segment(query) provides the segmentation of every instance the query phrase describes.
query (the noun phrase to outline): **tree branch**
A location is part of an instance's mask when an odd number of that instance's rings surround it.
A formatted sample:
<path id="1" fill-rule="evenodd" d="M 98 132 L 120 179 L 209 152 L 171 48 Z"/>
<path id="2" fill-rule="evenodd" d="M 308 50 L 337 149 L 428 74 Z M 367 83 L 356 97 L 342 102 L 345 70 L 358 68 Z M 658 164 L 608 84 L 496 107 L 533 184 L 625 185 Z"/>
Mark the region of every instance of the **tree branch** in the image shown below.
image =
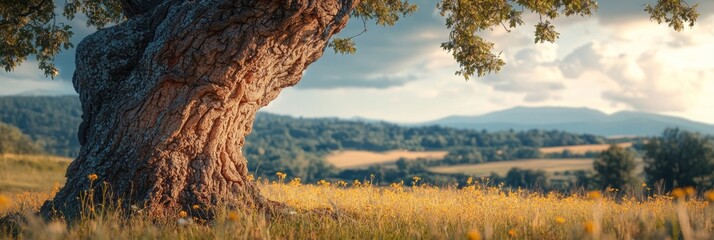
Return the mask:
<path id="1" fill-rule="evenodd" d="M 7 24 L 8 24 L 14 20 L 17 21 L 22 18 L 27 17 L 35 13 L 40 11 L 46 4 L 52 4 L 52 0 L 43 0 L 32 6 L 29 6 L 27 11 L 19 14 L 13 17 L 5 18 L 1 20 L 0 21 L 0 26 Z"/>

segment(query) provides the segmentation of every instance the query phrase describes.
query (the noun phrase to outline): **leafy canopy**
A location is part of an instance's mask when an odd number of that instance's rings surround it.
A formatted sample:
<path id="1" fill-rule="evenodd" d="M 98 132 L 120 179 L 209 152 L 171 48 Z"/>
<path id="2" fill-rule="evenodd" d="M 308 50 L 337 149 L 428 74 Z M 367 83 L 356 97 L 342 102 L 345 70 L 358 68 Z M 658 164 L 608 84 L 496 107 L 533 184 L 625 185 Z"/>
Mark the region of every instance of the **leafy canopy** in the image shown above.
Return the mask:
<path id="1" fill-rule="evenodd" d="M 6 71 L 11 71 L 25 61 L 29 55 L 35 55 L 41 69 L 46 76 L 54 77 L 58 75 L 58 71 L 53 62 L 55 57 L 61 50 L 74 47 L 70 41 L 73 34 L 70 26 L 58 20 L 54 0 L 5 0 L 0 3 L 0 66 Z M 125 18 L 121 15 L 121 6 L 118 0 L 66 0 L 61 13 L 67 20 L 72 20 L 78 12 L 87 15 L 87 26 L 102 27 L 110 23 L 116 23 L 121 21 Z"/>
<path id="2" fill-rule="evenodd" d="M 440 14 L 446 18 L 446 26 L 450 31 L 448 41 L 441 44 L 442 48 L 450 52 L 460 65 L 460 70 L 455 73 L 467 79 L 473 76 L 481 77 L 489 73 L 498 71 L 506 64 L 494 49 L 494 44 L 478 35 L 483 32 L 502 27 L 509 31 L 514 28 L 524 25 L 523 13 L 537 13 L 540 17 L 535 26 L 535 43 L 556 41 L 559 35 L 551 21 L 562 16 L 591 16 L 598 8 L 596 0 L 441 0 L 436 4 Z M 58 14 L 69 20 L 73 20 L 77 13 L 85 14 L 88 19 L 86 25 L 100 28 L 109 24 L 123 21 L 121 0 L 66 0 L 60 14 L 55 9 L 55 2 L 51 0 L 5 0 L 0 2 L 0 66 L 10 72 L 31 55 L 36 55 L 39 66 L 46 76 L 54 77 L 59 73 L 53 62 L 54 58 L 61 50 L 73 47 L 70 39 L 73 34 L 71 27 L 58 19 Z M 367 22 L 373 22 L 380 26 L 392 26 L 402 17 L 412 14 L 418 7 L 407 0 L 362 0 L 351 14 L 352 18 L 363 20 L 365 28 L 362 33 L 346 38 L 334 38 L 329 45 L 336 53 L 351 54 L 357 52 L 353 38 L 366 32 Z M 650 19 L 659 23 L 666 23 L 677 31 L 683 30 L 685 25 L 693 26 L 699 16 L 696 10 L 698 4 L 690 5 L 683 0 L 658 0 L 653 4 L 647 4 L 644 10 L 651 15 Z"/>

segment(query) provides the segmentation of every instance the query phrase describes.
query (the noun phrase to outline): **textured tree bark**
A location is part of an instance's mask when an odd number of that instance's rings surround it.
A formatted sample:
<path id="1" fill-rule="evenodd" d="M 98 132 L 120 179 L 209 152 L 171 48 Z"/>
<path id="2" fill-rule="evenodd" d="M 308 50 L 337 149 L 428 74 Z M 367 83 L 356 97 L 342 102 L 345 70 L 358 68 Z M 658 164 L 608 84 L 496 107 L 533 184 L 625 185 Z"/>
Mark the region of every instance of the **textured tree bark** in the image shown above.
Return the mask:
<path id="1" fill-rule="evenodd" d="M 81 202 L 77 197 L 91 187 L 88 175 L 95 174 L 99 177 L 92 186 L 101 187 L 105 181 L 114 193 L 110 200 L 122 199 L 124 208 L 131 205 L 143 207 L 153 216 L 160 217 L 194 205 L 207 206 L 223 203 L 238 207 L 266 207 L 267 202 L 260 195 L 254 183 L 247 179 L 246 161 L 241 152 L 245 137 L 251 130 L 256 111 L 277 97 L 281 90 L 298 82 L 307 66 L 322 55 L 330 37 L 344 27 L 357 1 L 267 1 L 205 0 L 201 1 L 165 1 L 149 9 L 130 10 L 138 14 L 119 25 L 100 30 L 84 39 L 78 46 L 76 67 L 73 82 L 80 97 L 84 113 L 78 136 L 82 145 L 79 157 L 68 167 L 66 184 L 52 200 L 45 203 L 41 211 L 45 216 L 60 213 L 70 220 L 79 216 Z M 95 191 L 95 199 L 101 199 L 100 191 Z"/>

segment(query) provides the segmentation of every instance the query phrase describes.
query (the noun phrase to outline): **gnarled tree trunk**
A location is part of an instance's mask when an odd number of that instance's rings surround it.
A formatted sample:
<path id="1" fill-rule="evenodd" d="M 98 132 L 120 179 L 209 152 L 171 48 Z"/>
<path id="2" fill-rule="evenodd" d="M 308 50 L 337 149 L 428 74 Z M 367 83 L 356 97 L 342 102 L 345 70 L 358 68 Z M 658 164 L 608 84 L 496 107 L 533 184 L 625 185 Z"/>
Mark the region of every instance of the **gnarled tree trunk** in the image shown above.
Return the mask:
<path id="1" fill-rule="evenodd" d="M 79 157 L 68 167 L 66 184 L 54 198 L 43 206 L 42 212 L 47 215 L 57 211 L 72 219 L 79 215 L 81 201 L 77 197 L 90 188 L 89 174 L 97 174 L 94 186 L 109 185 L 116 198 L 122 198 L 125 204 L 145 207 L 152 216 L 162 216 L 177 209 L 190 209 L 192 205 L 209 206 L 222 202 L 242 206 L 262 207 L 266 204 L 255 185 L 249 181 L 246 162 L 241 152 L 245 137 L 251 130 L 256 111 L 277 97 L 281 89 L 298 83 L 306 67 L 322 55 L 330 37 L 344 27 L 356 3 L 352 1 L 268 1 L 264 0 L 146 1 L 152 4 L 131 4 L 142 1 L 122 0 L 130 19 L 119 25 L 100 30 L 84 39 L 78 46 L 74 86 L 79 93 L 84 113 L 78 136 L 82 145 Z M 102 197 L 95 189 L 96 198 Z"/>

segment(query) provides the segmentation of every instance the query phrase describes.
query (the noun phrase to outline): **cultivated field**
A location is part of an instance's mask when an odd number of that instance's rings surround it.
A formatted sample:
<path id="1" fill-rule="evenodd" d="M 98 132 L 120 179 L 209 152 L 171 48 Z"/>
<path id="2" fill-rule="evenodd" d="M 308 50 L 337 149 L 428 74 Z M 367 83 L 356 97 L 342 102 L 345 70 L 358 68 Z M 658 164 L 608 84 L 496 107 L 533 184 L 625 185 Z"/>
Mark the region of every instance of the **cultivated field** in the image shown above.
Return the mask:
<path id="1" fill-rule="evenodd" d="M 327 161 L 339 168 L 357 168 L 377 164 L 383 164 L 392 163 L 401 158 L 409 159 L 411 160 L 419 158 L 432 159 L 441 159 L 447 155 L 448 151 L 426 151 L 418 152 L 414 151 L 396 150 L 385 152 L 357 151 L 353 150 L 334 152 L 326 157 Z"/>
<path id="2" fill-rule="evenodd" d="M 593 169 L 593 159 L 526 159 L 522 160 L 518 160 L 504 161 L 462 165 L 444 166 L 431 168 L 430 171 L 438 173 L 445 173 L 449 174 L 456 173 L 460 173 L 479 176 L 487 176 L 494 172 L 502 176 L 503 176 L 511 169 L 515 167 L 522 169 L 536 169 L 543 170 L 547 172 L 557 172 L 581 170 L 589 170 Z"/>
<path id="3" fill-rule="evenodd" d="M 548 147 L 544 147 L 539 149 L 541 153 L 547 154 L 550 153 L 561 153 L 566 150 L 570 151 L 571 153 L 578 154 L 584 154 L 588 152 L 600 152 L 606 150 L 610 147 L 610 144 L 594 144 L 590 145 L 580 145 L 570 146 Z M 633 144 L 630 142 L 625 143 L 621 143 L 617 144 L 617 145 L 623 148 L 627 148 L 632 147 Z"/>

